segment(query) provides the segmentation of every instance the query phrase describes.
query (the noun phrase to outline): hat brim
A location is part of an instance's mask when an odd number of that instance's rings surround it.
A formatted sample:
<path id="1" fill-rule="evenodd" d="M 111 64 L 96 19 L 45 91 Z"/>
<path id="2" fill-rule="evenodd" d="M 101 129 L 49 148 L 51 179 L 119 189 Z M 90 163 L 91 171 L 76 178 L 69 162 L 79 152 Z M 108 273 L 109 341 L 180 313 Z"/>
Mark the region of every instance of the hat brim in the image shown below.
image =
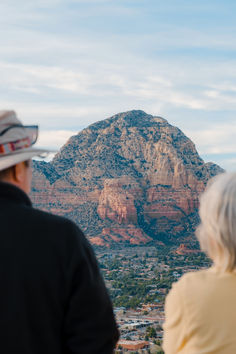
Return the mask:
<path id="1" fill-rule="evenodd" d="M 50 150 L 33 148 L 25 148 L 27 149 L 17 151 L 8 155 L 0 156 L 0 171 L 1 171 L 15 165 L 16 164 L 30 159 L 36 156 L 41 156 L 39 155 L 47 154 L 51 152 Z"/>

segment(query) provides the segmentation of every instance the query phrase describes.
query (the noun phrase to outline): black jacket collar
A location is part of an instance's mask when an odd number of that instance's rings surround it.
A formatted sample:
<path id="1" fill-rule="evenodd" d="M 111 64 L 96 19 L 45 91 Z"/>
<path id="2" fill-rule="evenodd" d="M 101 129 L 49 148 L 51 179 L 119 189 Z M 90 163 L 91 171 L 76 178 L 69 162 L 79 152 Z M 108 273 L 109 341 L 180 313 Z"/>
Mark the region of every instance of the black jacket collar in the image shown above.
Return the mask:
<path id="1" fill-rule="evenodd" d="M 32 206 L 32 204 L 29 198 L 26 193 L 19 188 L 10 183 L 2 182 L 0 182 L 0 200 L 4 199 L 10 202 L 22 204 L 29 206 Z"/>

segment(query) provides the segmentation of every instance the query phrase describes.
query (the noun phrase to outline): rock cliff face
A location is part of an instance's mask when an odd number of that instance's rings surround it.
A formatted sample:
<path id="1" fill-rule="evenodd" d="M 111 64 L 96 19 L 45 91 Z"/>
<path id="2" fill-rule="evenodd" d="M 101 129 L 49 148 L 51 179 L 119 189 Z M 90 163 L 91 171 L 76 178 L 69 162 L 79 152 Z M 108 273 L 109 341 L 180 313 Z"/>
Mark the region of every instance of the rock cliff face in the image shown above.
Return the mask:
<path id="1" fill-rule="evenodd" d="M 35 162 L 32 197 L 36 206 L 73 219 L 85 232 L 94 244 L 108 247 L 113 243 L 142 244 L 147 243 L 154 239 L 163 241 L 172 240 L 191 233 L 196 224 L 199 194 L 203 191 L 208 179 L 224 170 L 212 163 L 205 163 L 199 156 L 193 143 L 177 128 L 169 124 L 165 119 L 149 115 L 142 111 L 131 111 L 118 114 L 108 119 L 95 123 L 69 139 L 60 151 L 50 163 Z"/>

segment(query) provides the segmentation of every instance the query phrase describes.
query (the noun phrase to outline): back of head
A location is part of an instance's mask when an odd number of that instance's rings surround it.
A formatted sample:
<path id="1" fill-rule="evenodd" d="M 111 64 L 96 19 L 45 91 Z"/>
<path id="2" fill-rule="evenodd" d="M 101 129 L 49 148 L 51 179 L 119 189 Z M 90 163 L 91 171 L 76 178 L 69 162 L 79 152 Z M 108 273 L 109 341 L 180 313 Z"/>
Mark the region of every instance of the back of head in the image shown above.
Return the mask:
<path id="1" fill-rule="evenodd" d="M 33 157 L 38 156 L 44 153 L 48 153 L 48 150 L 41 149 L 33 147 L 37 140 L 38 134 L 38 125 L 23 125 L 21 121 L 17 117 L 15 112 L 10 110 L 0 111 L 0 181 L 8 182 L 12 183 L 21 188 L 25 191 L 29 191 L 31 179 L 31 169 L 25 169 L 30 166 L 29 162 Z"/>
<path id="2" fill-rule="evenodd" d="M 22 128 L 21 130 L 19 126 L 23 125 L 17 117 L 14 111 L 0 111 L 0 138 L 1 144 L 3 144 L 26 138 L 27 138 L 27 133 Z M 17 128 L 15 129 L 10 129 L 3 134 L 2 133 L 11 126 L 15 126 Z"/>
<path id="3" fill-rule="evenodd" d="M 236 173 L 223 173 L 211 179 L 205 191 L 200 199 L 200 212 L 201 223 L 196 232 L 198 238 L 202 249 L 204 251 L 208 254 L 218 268 L 223 271 L 232 271 L 236 270 Z"/>
<path id="4" fill-rule="evenodd" d="M 1 171 L 15 165 L 20 162 L 28 160 L 36 156 L 50 152 L 47 150 L 33 147 L 37 140 L 38 134 L 38 125 L 23 125 L 21 121 L 17 117 L 15 111 L 8 111 L 0 111 L 0 171 Z"/>

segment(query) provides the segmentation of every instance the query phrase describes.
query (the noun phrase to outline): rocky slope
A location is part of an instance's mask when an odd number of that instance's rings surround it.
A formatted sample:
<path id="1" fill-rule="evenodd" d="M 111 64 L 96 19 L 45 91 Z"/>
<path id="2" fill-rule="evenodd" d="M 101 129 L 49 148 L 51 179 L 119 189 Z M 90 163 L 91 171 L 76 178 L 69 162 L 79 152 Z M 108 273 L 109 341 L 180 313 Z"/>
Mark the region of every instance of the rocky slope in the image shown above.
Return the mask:
<path id="1" fill-rule="evenodd" d="M 35 162 L 32 198 L 36 206 L 73 219 L 85 232 L 90 238 L 92 243 L 103 246 L 109 246 L 113 243 L 142 244 L 150 242 L 152 239 L 166 242 L 191 233 L 197 223 L 198 196 L 203 190 L 209 178 L 223 171 L 220 167 L 212 163 L 205 163 L 199 156 L 193 143 L 177 128 L 169 124 L 165 119 L 149 115 L 142 111 L 131 111 L 118 114 L 110 118 L 91 125 L 76 135 L 72 136 L 50 163 Z"/>

